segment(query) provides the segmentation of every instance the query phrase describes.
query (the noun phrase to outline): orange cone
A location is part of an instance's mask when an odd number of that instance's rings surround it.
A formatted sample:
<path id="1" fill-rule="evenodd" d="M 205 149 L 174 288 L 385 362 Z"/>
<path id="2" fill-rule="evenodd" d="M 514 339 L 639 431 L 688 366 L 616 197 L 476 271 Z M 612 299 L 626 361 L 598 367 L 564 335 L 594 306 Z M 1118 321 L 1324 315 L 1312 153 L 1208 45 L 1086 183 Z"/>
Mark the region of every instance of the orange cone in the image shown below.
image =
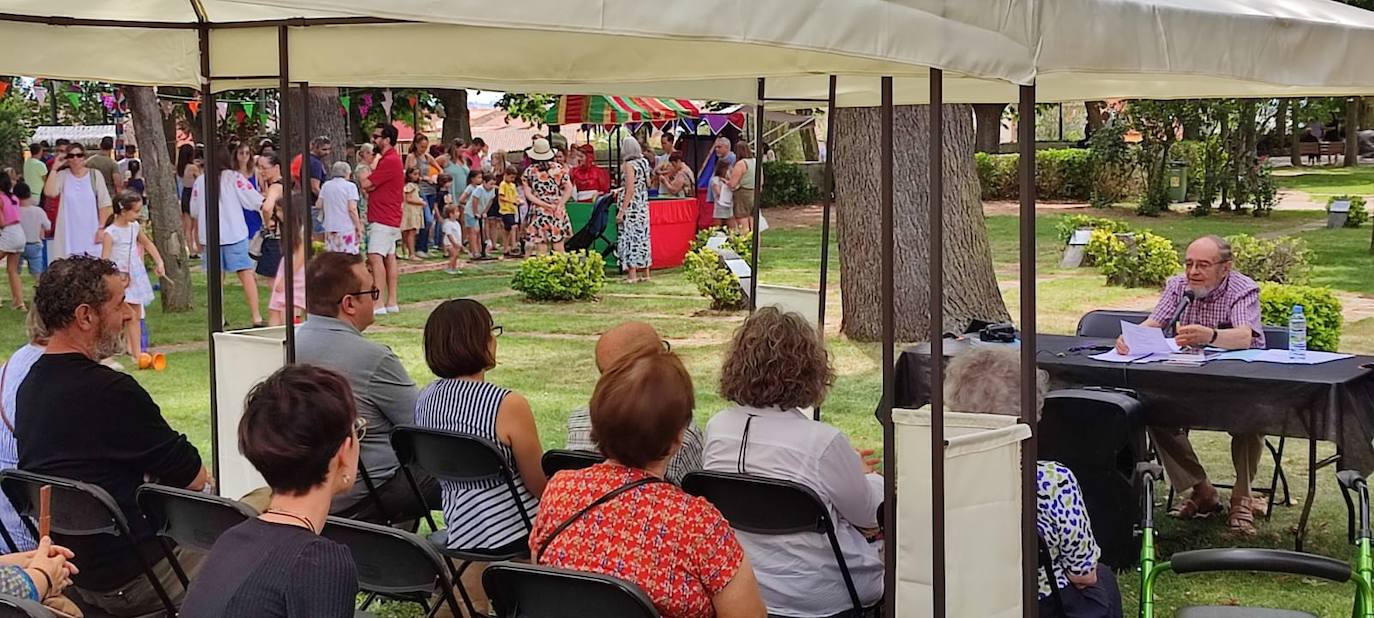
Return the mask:
<path id="1" fill-rule="evenodd" d="M 137 362 L 139 369 L 147 369 L 153 366 L 154 357 L 148 353 L 144 352 L 138 355 Z"/>
<path id="2" fill-rule="evenodd" d="M 162 353 L 156 353 L 152 359 L 152 367 L 155 371 L 162 372 L 166 367 L 166 356 Z"/>

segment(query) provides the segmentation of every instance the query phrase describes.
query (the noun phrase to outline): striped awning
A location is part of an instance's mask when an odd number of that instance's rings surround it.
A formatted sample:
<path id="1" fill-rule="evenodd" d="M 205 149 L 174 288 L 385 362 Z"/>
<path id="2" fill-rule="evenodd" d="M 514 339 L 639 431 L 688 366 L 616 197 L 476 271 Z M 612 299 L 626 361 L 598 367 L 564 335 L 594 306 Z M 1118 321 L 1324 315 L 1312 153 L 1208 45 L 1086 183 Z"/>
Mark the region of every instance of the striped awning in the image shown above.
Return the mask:
<path id="1" fill-rule="evenodd" d="M 562 95 L 546 114 L 545 119 L 546 124 L 580 124 L 613 125 L 636 122 L 660 122 L 686 118 L 697 117 L 700 113 L 696 105 L 686 99 L 589 95 Z"/>

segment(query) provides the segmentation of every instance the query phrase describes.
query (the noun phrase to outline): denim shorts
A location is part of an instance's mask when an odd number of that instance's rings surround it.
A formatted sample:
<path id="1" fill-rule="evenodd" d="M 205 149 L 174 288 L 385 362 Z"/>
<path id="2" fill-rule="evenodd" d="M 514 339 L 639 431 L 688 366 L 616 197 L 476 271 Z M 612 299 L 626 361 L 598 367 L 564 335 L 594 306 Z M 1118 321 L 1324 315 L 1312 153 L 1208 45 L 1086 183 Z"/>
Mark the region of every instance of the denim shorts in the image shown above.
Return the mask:
<path id="1" fill-rule="evenodd" d="M 44 258 L 43 246 L 41 242 L 35 242 L 31 243 L 26 243 L 22 256 L 25 263 L 27 263 L 30 274 L 37 276 L 46 270 L 46 266 Z"/>
<path id="2" fill-rule="evenodd" d="M 251 270 L 255 267 L 255 263 L 250 257 L 248 251 L 248 238 L 235 243 L 221 246 L 220 250 L 221 262 L 221 271 L 227 273 Z"/>

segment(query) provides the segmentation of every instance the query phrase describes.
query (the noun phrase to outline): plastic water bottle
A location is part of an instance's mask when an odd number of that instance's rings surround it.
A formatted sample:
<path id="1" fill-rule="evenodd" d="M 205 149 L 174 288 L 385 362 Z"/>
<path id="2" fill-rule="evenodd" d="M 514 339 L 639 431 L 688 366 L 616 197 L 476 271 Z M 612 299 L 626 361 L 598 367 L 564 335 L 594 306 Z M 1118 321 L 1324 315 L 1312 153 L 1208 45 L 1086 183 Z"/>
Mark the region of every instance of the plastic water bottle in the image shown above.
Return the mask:
<path id="1" fill-rule="evenodd" d="M 1290 360 L 1297 361 L 1306 361 L 1307 339 L 1307 323 L 1302 305 L 1294 305 L 1289 322 L 1289 340 L 1288 355 Z"/>

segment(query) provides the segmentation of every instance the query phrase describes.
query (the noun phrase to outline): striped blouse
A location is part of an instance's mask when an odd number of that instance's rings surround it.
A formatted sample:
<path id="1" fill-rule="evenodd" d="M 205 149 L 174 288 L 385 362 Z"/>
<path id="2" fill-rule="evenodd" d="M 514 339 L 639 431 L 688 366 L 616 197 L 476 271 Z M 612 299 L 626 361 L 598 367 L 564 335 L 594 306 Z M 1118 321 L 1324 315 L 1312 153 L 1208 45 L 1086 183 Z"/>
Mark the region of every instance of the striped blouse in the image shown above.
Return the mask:
<path id="1" fill-rule="evenodd" d="M 538 501 L 525 486 L 514 460 L 513 451 L 496 435 L 496 419 L 501 403 L 511 391 L 488 383 L 459 379 L 439 379 L 426 386 L 417 398 L 415 423 L 420 427 L 473 434 L 490 440 L 496 444 L 514 474 L 517 491 L 531 520 L 537 515 Z M 528 529 L 506 484 L 498 478 L 479 481 L 461 482 L 440 481 L 443 498 L 443 510 L 448 532 L 448 547 L 454 549 L 492 549 L 525 539 Z"/>

